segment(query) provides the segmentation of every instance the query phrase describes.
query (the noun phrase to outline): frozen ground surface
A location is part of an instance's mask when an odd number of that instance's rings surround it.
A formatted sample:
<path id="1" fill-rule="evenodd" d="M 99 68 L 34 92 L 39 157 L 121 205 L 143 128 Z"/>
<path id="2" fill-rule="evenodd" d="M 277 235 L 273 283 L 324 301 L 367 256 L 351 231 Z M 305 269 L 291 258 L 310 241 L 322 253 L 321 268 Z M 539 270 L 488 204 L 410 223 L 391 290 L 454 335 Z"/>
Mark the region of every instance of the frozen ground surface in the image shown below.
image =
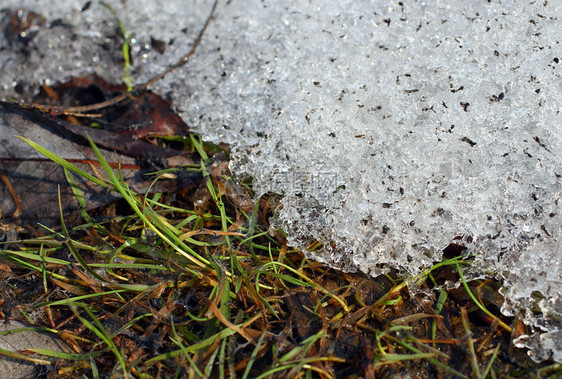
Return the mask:
<path id="1" fill-rule="evenodd" d="M 561 71 L 562 1 L 405 1 L 398 2 L 338 1 L 326 2 L 234 0 L 220 2 L 214 19 L 193 61 L 159 83 L 155 90 L 170 97 L 186 122 L 210 141 L 231 143 L 235 151 L 235 171 L 254 176 L 257 191 L 284 193 L 283 207 L 279 212 L 279 223 L 288 233 L 292 244 L 301 248 L 313 237 L 328 246 L 312 257 L 347 270 L 361 270 L 375 275 L 392 266 L 410 275 L 441 259 L 442 249 L 453 242 L 466 247 L 476 258 L 473 275 L 492 275 L 505 281 L 505 314 L 524 308 L 524 319 L 536 332 L 518 340 L 536 361 L 552 358 L 562 363 L 562 318 L 561 185 L 562 165 L 561 120 L 562 88 Z M 0 83 L 5 94 L 17 97 L 19 92 L 93 71 L 109 80 L 120 81 L 122 65 L 116 19 L 100 2 L 3 0 L 0 23 Z M 108 1 L 133 35 L 134 78 L 141 83 L 187 52 L 211 5 L 209 1 L 175 0 L 158 7 L 159 1 Z M 28 29 L 21 31 L 8 22 L 10 14 L 27 18 Z M 13 12 L 18 8 L 32 10 L 40 16 Z M 527 309 L 533 304 L 544 311 L 538 316 Z"/>

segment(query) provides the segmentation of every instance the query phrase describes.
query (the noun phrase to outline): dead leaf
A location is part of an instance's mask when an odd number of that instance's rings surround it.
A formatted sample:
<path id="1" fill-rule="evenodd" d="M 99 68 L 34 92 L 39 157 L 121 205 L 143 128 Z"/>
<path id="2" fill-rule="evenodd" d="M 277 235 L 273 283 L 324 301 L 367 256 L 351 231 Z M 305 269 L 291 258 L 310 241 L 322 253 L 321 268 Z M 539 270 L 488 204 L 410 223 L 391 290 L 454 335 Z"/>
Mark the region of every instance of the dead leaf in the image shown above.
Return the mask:
<path id="1" fill-rule="evenodd" d="M 154 178 L 144 175 L 165 167 L 194 163 L 191 156 L 170 149 L 166 149 L 108 131 L 91 129 L 84 126 L 73 125 L 63 120 L 32 110 L 23 110 L 12 104 L 0 103 L 0 171 L 9 182 L 11 187 L 0 182 L 0 209 L 5 219 L 13 219 L 19 201 L 21 205 L 19 217 L 23 223 L 37 222 L 52 225 L 58 221 L 58 208 L 57 189 L 60 185 L 63 210 L 68 215 L 79 208 L 78 203 L 60 167 L 14 136 L 24 136 L 94 176 L 103 171 L 97 162 L 95 155 L 84 142 L 84 136 L 91 133 L 95 142 L 102 146 L 119 146 L 119 153 L 103 148 L 102 153 L 115 169 L 120 168 L 125 182 L 138 193 L 144 193 Z M 87 209 L 94 209 L 118 198 L 117 194 L 111 192 L 80 177 L 72 175 L 87 201 Z M 161 192 L 182 191 L 201 181 L 201 174 L 185 171 L 178 171 L 173 179 L 160 180 L 152 190 Z"/>
<path id="2" fill-rule="evenodd" d="M 35 330 L 15 331 L 19 329 L 32 327 L 18 321 L 11 320 L 9 323 L 0 323 L 0 349 L 9 351 L 25 357 L 27 359 L 18 358 L 15 356 L 0 355 L 0 372 L 2 377 L 19 378 L 32 378 L 37 377 L 38 367 L 41 363 L 50 364 L 50 360 L 36 354 L 31 353 L 26 349 L 46 349 L 58 352 L 72 353 L 72 349 L 56 336 Z M 8 331 L 14 331 L 12 334 Z"/>

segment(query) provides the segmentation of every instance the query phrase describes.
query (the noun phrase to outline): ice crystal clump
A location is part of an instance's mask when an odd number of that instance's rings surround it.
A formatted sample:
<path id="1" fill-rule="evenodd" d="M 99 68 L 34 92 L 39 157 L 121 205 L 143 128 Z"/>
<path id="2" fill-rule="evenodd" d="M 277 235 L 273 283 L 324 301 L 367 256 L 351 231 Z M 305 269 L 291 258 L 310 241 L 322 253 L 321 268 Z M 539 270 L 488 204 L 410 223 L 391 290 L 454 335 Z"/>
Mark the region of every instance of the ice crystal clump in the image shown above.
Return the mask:
<path id="1" fill-rule="evenodd" d="M 52 3 L 42 0 L 1 0 L 0 8 L 0 88 L 9 95 L 26 92 L 40 84 L 50 84 L 86 74 L 95 74 L 110 81 L 118 82 L 122 76 L 123 58 L 121 47 L 124 37 L 118 26 L 121 20 L 129 37 L 133 67 L 132 74 L 138 84 L 161 72 L 162 67 L 178 59 L 185 54 L 196 35 L 210 8 L 206 1 L 170 1 L 163 5 L 156 1 L 97 1 L 71 0 Z"/>
<path id="2" fill-rule="evenodd" d="M 562 151 L 560 118 L 561 94 L 560 2 L 530 2 L 476 3 L 456 1 L 397 2 L 340 1 L 322 2 L 237 0 L 219 4 L 215 18 L 192 62 L 165 78 L 156 89 L 170 96 L 185 121 L 209 140 L 233 144 L 236 170 L 254 176 L 257 192 L 273 191 L 286 194 L 278 218 L 294 245 L 302 248 L 311 237 L 325 243 L 325 250 L 312 256 L 340 268 L 377 274 L 391 265 L 413 275 L 441 258 L 443 248 L 454 242 L 477 256 L 473 274 L 493 275 L 505 281 L 506 302 L 502 310 L 507 315 L 527 306 L 524 320 L 538 332 L 518 339 L 518 345 L 529 347 L 533 359 L 562 361 L 562 305 L 561 199 Z M 2 84 L 8 92 L 17 77 L 29 83 L 92 71 L 113 80 L 120 77 L 118 45 L 103 45 L 104 37 L 115 36 L 116 20 L 99 2 L 84 10 L 81 1 L 38 10 L 52 30 L 57 30 L 57 16 L 63 25 L 71 25 L 78 38 L 57 39 L 56 33 L 42 30 L 17 55 L 0 58 Z M 185 53 L 210 7 L 210 2 L 188 2 L 176 0 L 157 12 L 152 1 L 109 2 L 134 36 L 135 78 L 141 82 Z M 540 317 L 528 310 L 536 293 L 542 294 Z M 37 1 L 6 1 L 12 7 L 33 6 Z M 17 42 L 0 39 L 1 48 Z M 40 62 L 43 56 L 50 60 L 44 67 Z"/>

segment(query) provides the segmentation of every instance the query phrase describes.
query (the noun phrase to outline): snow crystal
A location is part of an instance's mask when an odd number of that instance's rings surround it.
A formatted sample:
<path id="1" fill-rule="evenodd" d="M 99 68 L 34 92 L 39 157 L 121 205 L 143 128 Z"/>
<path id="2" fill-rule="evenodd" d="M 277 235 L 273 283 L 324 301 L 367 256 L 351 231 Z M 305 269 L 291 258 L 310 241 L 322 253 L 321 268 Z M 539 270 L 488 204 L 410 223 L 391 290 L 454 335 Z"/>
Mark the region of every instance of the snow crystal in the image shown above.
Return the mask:
<path id="1" fill-rule="evenodd" d="M 473 274 L 492 275 L 505 281 L 506 302 L 502 310 L 506 315 L 534 304 L 544 312 L 539 316 L 526 310 L 524 320 L 538 332 L 518 339 L 536 361 L 551 358 L 562 363 L 562 305 L 561 196 L 562 152 L 560 117 L 561 93 L 560 2 L 503 1 L 499 2 L 425 1 L 376 2 L 344 0 L 325 2 L 235 0 L 221 3 L 193 61 L 157 83 L 156 90 L 170 97 L 186 122 L 210 141 L 231 143 L 235 152 L 234 170 L 253 176 L 258 194 L 270 191 L 285 194 L 277 223 L 288 232 L 291 244 L 303 248 L 312 237 L 324 243 L 325 249 L 309 256 L 346 270 L 360 270 L 376 275 L 391 266 L 413 275 L 441 259 L 443 249 L 451 243 L 465 246 L 476 258 Z M 4 0 L 3 8 L 29 7 L 45 18 L 35 20 L 35 36 L 0 36 L 0 81 L 7 94 L 17 94 L 19 80 L 31 85 L 91 72 L 117 81 L 121 76 L 120 43 L 115 16 L 97 2 L 86 9 L 84 0 L 42 7 L 32 0 Z M 109 2 L 134 37 L 132 48 L 135 79 L 140 83 L 186 53 L 211 6 L 209 1 L 169 1 L 162 9 L 150 1 Z M 6 30 L 8 11 L 3 11 L 0 25 Z"/>

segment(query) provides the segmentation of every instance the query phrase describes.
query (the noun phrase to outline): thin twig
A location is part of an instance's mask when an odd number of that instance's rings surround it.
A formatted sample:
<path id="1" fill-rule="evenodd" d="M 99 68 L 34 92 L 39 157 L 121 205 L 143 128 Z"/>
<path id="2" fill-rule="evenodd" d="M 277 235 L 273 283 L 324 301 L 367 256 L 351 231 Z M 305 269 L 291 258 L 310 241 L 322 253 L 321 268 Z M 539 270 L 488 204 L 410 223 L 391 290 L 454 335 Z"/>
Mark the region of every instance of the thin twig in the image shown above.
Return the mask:
<path id="1" fill-rule="evenodd" d="M 18 218 L 20 214 L 21 210 L 21 201 L 18 195 L 9 178 L 0 171 L 0 178 L 7 188 L 8 191 L 12 197 L 13 200 L 15 205 L 15 209 L 11 216 L 9 217 L 14 218 Z M 2 213 L 0 211 L 0 217 L 2 217 Z"/>

